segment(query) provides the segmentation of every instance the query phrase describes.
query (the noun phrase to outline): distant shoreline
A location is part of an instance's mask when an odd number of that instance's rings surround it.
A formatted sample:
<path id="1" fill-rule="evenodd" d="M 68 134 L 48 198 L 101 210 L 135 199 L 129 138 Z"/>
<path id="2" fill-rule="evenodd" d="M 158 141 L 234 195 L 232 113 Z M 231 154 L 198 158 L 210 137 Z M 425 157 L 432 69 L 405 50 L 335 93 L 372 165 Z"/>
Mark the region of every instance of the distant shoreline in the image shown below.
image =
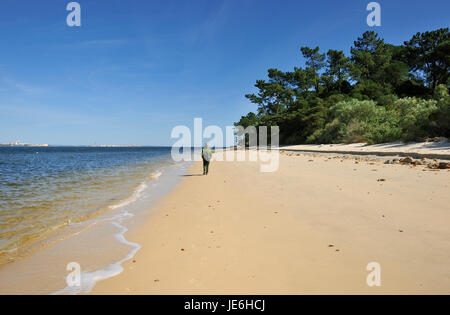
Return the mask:
<path id="1" fill-rule="evenodd" d="M 45 144 L 0 144 L 0 147 L 48 147 L 51 145 Z"/>
<path id="2" fill-rule="evenodd" d="M 0 144 L 0 147 L 16 147 L 20 148 L 27 147 L 70 147 L 91 148 L 138 148 L 153 147 L 157 148 L 159 147 L 163 148 L 167 148 L 171 146 L 154 146 L 128 145 L 71 145 L 49 144 Z"/>

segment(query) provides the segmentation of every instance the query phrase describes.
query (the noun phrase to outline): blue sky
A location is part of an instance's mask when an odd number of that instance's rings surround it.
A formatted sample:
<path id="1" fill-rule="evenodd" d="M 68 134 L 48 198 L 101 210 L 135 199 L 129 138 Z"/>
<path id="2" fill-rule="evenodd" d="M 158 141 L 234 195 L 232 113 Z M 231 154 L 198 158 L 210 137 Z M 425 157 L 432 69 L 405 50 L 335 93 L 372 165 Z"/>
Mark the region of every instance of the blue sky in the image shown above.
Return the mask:
<path id="1" fill-rule="evenodd" d="M 262 0 L 176 0 L 155 1 L 149 0 L 80 0 L 83 26 L 71 28 L 66 25 L 68 0 L 2 0 L 0 7 L 0 142 L 19 141 L 31 143 L 72 144 L 115 144 L 170 145 L 175 141 L 170 138 L 170 131 L 177 125 L 193 125 L 193 117 L 202 117 L 205 125 L 228 126 L 256 107 L 245 99 L 244 95 L 253 92 L 255 80 L 266 78 L 266 69 L 274 67 L 285 71 L 304 64 L 298 49 L 302 46 L 320 46 L 322 51 L 341 49 L 347 53 L 354 40 L 369 28 L 366 23 L 368 1 L 356 0 L 335 1 L 327 0 L 308 1 Z M 450 1 L 446 0 L 431 0 L 425 1 L 389 0 L 380 2 L 382 10 L 382 26 L 374 28 L 390 43 L 399 44 L 408 39 L 415 33 L 449 26 Z"/>

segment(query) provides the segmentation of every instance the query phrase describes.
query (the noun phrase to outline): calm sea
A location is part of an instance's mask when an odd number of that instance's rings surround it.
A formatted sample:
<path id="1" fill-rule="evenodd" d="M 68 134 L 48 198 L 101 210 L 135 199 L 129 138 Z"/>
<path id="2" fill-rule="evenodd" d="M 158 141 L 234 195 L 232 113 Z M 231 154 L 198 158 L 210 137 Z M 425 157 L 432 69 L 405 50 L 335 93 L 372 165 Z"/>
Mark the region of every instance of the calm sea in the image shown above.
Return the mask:
<path id="1" fill-rule="evenodd" d="M 12 262 L 30 254 L 34 251 L 49 244 L 48 240 L 68 230 L 75 234 L 79 232 L 75 227 L 80 225 L 80 229 L 88 222 L 93 222 L 97 217 L 107 218 L 118 214 L 120 210 L 130 208 L 135 203 L 140 203 L 153 192 L 162 174 L 169 173 L 170 168 L 177 167 L 170 157 L 170 148 L 156 147 L 114 148 L 74 147 L 49 147 L 45 148 L 27 147 L 0 147 L 0 265 Z"/>

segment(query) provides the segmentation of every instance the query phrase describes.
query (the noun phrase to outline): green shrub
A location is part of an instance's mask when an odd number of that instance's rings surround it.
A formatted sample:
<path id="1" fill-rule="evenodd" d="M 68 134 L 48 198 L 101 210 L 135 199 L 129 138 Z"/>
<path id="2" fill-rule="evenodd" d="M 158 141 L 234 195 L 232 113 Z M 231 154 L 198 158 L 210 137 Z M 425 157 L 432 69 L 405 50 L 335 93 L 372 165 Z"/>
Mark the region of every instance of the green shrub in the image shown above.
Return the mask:
<path id="1" fill-rule="evenodd" d="M 392 107 L 391 113 L 397 113 L 400 117 L 399 126 L 402 130 L 402 134 L 401 139 L 406 142 L 407 141 L 421 140 L 427 136 L 432 125 L 430 117 L 433 113 L 437 111 L 437 100 L 426 100 L 415 98 L 411 98 L 403 98 L 394 103 Z"/>
<path id="2" fill-rule="evenodd" d="M 431 122 L 433 131 L 432 134 L 434 136 L 442 136 L 450 138 L 450 98 L 449 94 L 448 89 L 445 85 L 440 85 L 436 88 L 434 98 L 437 102 L 437 109 L 435 113 L 431 117 Z"/>
<path id="3" fill-rule="evenodd" d="M 339 141 L 338 139 L 342 139 L 345 132 L 345 124 L 341 123 L 338 118 L 333 120 L 333 121 L 325 125 L 325 127 L 317 130 L 311 135 L 307 139 L 306 143 L 315 143 L 322 144 L 335 143 Z"/>
<path id="4" fill-rule="evenodd" d="M 435 100 L 421 100 L 413 98 L 404 98 L 396 101 L 389 108 L 377 105 L 374 101 L 362 101 L 354 99 L 347 101 L 340 102 L 330 108 L 330 115 L 332 120 L 322 128 L 313 133 L 308 139 L 308 143 L 337 143 L 342 142 L 346 143 L 365 142 L 370 144 L 391 142 L 401 139 L 405 141 L 415 140 L 426 134 L 426 130 L 429 123 L 428 117 L 437 109 Z"/>
<path id="5" fill-rule="evenodd" d="M 393 94 L 389 94 L 387 95 L 383 95 L 379 97 L 378 97 L 376 101 L 379 106 L 388 106 L 394 104 L 398 99 L 399 98 L 395 95 Z"/>

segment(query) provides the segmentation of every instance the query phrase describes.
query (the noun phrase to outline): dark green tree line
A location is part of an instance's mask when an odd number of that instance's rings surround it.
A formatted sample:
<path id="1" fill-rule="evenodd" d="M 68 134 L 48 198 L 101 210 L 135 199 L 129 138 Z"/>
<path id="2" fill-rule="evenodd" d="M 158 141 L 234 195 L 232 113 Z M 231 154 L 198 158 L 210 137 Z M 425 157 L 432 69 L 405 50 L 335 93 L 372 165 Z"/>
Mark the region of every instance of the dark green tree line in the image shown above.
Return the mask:
<path id="1" fill-rule="evenodd" d="M 407 141 L 439 136 L 450 137 L 449 95 L 448 97 L 450 61 L 450 37 L 448 27 L 429 32 L 418 33 L 402 45 L 397 46 L 386 43 L 377 33 L 370 31 L 366 32 L 356 40 L 350 50 L 350 56 L 346 56 L 343 51 L 330 49 L 327 53 L 321 52 L 319 47 L 301 47 L 300 51 L 305 61 L 304 67 L 294 67 L 293 71 L 284 72 L 277 69 L 268 69 L 268 79 L 256 81 L 257 93 L 245 95 L 251 102 L 257 105 L 257 111 L 241 118 L 235 126 L 280 126 L 280 144 L 343 142 L 365 141 L 371 143 L 403 139 Z M 415 122 L 414 126 L 408 125 L 406 117 Z"/>

